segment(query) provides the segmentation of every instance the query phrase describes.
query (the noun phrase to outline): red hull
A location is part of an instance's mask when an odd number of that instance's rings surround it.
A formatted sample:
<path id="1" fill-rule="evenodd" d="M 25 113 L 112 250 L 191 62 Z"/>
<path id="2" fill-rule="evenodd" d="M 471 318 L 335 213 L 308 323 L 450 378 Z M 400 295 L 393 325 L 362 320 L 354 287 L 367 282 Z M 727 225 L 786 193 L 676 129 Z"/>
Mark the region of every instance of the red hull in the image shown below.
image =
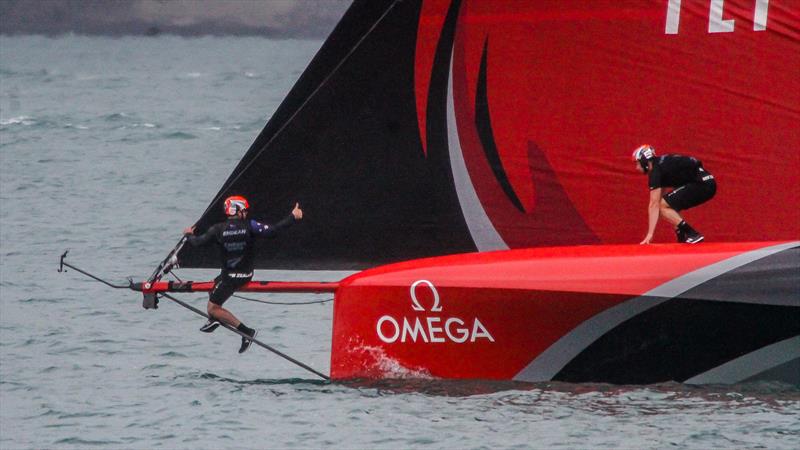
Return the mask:
<path id="1" fill-rule="evenodd" d="M 727 243 L 696 246 L 681 245 L 553 247 L 458 255 L 404 262 L 361 272 L 341 281 L 336 294 L 330 376 L 335 379 L 413 377 L 587 381 L 636 383 L 672 380 L 698 382 L 706 380 L 732 382 L 748 379 L 795 359 L 786 353 L 786 361 L 754 363 L 732 375 L 718 368 L 741 358 L 773 345 L 790 346 L 800 338 L 797 243 Z M 708 331 L 725 320 L 731 327 Z M 683 342 L 693 343 L 689 349 L 679 349 Z M 751 277 L 742 288 L 743 277 Z"/>

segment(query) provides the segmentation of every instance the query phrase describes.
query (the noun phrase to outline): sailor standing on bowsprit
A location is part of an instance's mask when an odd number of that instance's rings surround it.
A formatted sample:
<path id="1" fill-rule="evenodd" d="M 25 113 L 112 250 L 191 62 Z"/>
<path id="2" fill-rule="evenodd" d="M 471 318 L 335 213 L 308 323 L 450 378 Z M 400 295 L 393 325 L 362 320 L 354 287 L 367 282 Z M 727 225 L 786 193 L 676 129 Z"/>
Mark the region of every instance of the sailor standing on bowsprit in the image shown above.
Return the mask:
<path id="1" fill-rule="evenodd" d="M 240 196 L 231 196 L 224 201 L 224 210 L 228 220 L 211 226 L 203 235 L 194 236 L 194 227 L 185 228 L 184 234 L 188 235 L 187 242 L 195 247 L 214 242 L 220 247 L 222 259 L 221 274 L 215 278 L 215 285 L 210 293 L 207 309 L 209 321 L 199 329 L 210 334 L 220 325 L 219 321 L 225 322 L 251 338 L 249 339 L 243 337 L 239 353 L 246 352 L 258 331 L 246 326 L 221 305 L 238 289 L 250 281 L 253 275 L 253 261 L 254 239 L 274 236 L 280 229 L 285 228 L 302 218 L 303 214 L 298 202 L 288 216 L 273 225 L 264 224 L 252 219 L 247 219 L 249 204 L 245 198 Z"/>
<path id="2" fill-rule="evenodd" d="M 693 244 L 703 241 L 704 236 L 691 227 L 678 212 L 709 201 L 716 194 L 716 183 L 713 176 L 704 169 L 702 162 L 693 157 L 671 154 L 656 156 L 655 149 L 648 145 L 642 145 L 633 151 L 633 160 L 637 162 L 637 169 L 649 177 L 650 198 L 648 208 L 648 232 L 641 244 L 648 244 L 652 241 L 659 215 L 674 226 L 678 242 Z M 662 196 L 662 190 L 666 187 L 673 187 L 672 191 Z"/>

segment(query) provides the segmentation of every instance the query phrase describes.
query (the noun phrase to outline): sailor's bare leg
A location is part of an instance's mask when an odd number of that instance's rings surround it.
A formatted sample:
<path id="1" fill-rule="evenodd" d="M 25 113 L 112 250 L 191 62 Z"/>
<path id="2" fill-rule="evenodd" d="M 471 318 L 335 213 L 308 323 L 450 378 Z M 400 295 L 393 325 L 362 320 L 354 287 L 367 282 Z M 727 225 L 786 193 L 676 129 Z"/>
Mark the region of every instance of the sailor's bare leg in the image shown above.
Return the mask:
<path id="1" fill-rule="evenodd" d="M 234 327 L 238 327 L 241 323 L 232 313 L 220 306 L 210 301 L 209 301 L 207 305 L 207 311 L 210 317 L 217 320 L 221 321 Z"/>
<path id="2" fill-rule="evenodd" d="M 668 203 L 662 198 L 660 204 L 660 212 L 661 216 L 675 228 L 684 220 L 679 213 L 670 207 Z"/>

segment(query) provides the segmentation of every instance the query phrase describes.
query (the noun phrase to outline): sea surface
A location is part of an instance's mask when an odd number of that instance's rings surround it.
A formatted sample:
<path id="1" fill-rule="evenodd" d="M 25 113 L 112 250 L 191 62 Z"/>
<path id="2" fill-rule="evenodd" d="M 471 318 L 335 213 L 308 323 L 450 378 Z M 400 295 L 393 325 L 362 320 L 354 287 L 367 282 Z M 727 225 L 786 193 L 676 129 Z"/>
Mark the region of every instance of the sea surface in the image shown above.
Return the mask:
<path id="1" fill-rule="evenodd" d="M 242 356 L 237 353 L 240 338 L 220 328 L 211 336 L 197 331 L 205 319 L 163 299 L 159 310 L 142 310 L 140 294 L 125 290 L 113 290 L 73 271 L 57 272 L 60 255 L 69 248 L 68 262 L 116 282 L 146 277 L 202 212 L 323 42 L 256 38 L 102 37 L 63 36 L 58 38 L 1 36 L 0 41 L 0 448 L 452 448 L 456 449 L 535 448 L 800 448 L 800 387 L 776 384 L 694 387 L 674 383 L 645 386 L 617 386 L 597 384 L 463 382 L 398 380 L 373 383 L 330 383 L 256 346 Z M 332 303 L 272 305 L 233 299 L 227 305 L 249 325 L 259 328 L 262 341 L 326 374 L 329 370 Z M 261 272 L 259 279 L 338 280 L 348 272 Z M 326 296 L 271 295 L 258 297 L 273 302 L 326 301 Z M 213 271 L 181 271 L 191 279 L 211 279 Z M 205 295 L 183 295 L 187 301 L 203 310 Z"/>

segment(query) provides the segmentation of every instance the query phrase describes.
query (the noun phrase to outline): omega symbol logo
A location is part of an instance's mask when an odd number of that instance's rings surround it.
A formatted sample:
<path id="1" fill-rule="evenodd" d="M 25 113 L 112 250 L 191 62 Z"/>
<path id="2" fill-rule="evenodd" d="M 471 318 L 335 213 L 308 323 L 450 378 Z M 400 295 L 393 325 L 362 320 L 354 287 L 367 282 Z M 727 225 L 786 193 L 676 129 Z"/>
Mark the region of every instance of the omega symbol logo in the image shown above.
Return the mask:
<path id="1" fill-rule="evenodd" d="M 434 300 L 433 305 L 430 310 L 432 312 L 441 312 L 442 308 L 440 304 L 440 298 L 438 292 L 435 287 L 430 281 L 426 280 L 418 280 L 411 285 L 410 290 L 410 294 L 412 302 L 412 309 L 415 311 L 425 311 L 425 308 L 421 306 L 416 294 L 418 286 L 421 284 L 427 285 L 433 294 L 433 298 Z"/>
<path id="2" fill-rule="evenodd" d="M 455 316 L 445 317 L 439 314 L 432 313 L 442 313 L 440 294 L 431 281 L 422 279 L 412 283 L 409 290 L 412 310 L 423 314 L 417 314 L 397 318 L 391 315 L 384 315 L 377 320 L 376 327 L 376 332 L 379 339 L 387 344 L 402 343 L 415 343 L 419 342 L 427 344 L 445 343 L 466 344 L 484 340 L 488 342 L 495 342 L 494 338 L 489 331 L 477 317 L 469 318 Z M 426 309 L 420 300 L 428 289 L 432 295 L 432 302 L 430 309 Z"/>

